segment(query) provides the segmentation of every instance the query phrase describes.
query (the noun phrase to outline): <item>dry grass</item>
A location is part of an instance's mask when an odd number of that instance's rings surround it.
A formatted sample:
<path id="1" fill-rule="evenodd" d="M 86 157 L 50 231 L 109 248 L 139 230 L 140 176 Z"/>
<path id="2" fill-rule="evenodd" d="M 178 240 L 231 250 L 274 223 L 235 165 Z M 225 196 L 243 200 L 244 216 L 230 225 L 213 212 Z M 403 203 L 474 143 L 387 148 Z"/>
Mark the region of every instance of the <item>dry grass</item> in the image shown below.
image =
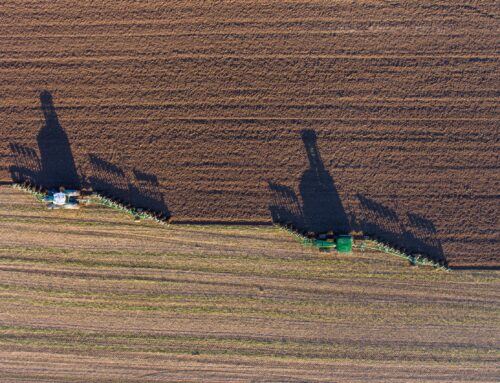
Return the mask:
<path id="1" fill-rule="evenodd" d="M 145 222 L 135 223 L 127 216 L 94 206 L 77 211 L 49 211 L 22 192 L 2 186 L 0 191 L 0 375 L 2 382 L 36 381 L 40 382 L 279 381 L 359 381 L 465 381 L 494 382 L 497 376 L 499 319 L 499 274 L 495 271 L 442 272 L 433 269 L 409 267 L 401 260 L 374 253 L 355 253 L 349 256 L 325 255 L 304 247 L 273 227 L 173 226 L 165 227 Z"/>

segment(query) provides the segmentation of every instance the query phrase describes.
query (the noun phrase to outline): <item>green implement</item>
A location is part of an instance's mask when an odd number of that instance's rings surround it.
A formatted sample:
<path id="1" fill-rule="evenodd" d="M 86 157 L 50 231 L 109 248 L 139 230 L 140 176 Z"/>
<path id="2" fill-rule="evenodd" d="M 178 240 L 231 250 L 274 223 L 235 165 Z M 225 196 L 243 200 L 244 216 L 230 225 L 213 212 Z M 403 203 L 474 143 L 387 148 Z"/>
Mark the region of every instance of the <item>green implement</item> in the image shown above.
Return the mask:
<path id="1" fill-rule="evenodd" d="M 314 242 L 314 244 L 317 248 L 322 249 L 328 249 L 335 248 L 335 243 L 333 242 L 323 240 L 315 239 Z"/>

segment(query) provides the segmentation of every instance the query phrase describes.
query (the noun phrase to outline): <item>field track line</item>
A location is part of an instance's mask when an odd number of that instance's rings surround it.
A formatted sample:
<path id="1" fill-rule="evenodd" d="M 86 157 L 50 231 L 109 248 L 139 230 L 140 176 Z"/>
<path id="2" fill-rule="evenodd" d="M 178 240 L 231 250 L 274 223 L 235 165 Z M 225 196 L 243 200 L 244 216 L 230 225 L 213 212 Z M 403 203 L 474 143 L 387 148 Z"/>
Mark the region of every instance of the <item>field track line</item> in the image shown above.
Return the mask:
<path id="1" fill-rule="evenodd" d="M 51 57 L 23 59 L 11 58 L 1 58 L 0 62 L 47 62 L 66 63 L 71 62 L 80 63 L 83 61 L 104 62 L 115 61 L 128 61 L 157 62 L 162 60 L 173 61 L 179 59 L 243 59 L 247 60 L 286 59 L 354 59 L 359 60 L 396 59 L 400 60 L 409 59 L 413 60 L 418 59 L 428 59 L 432 60 L 443 59 L 490 59 L 494 60 L 498 59 L 500 55 L 453 54 L 415 55 L 400 55 L 396 54 L 390 55 L 358 55 L 354 54 L 348 55 L 318 55 L 314 54 L 288 55 L 279 54 L 275 55 L 239 55 L 235 54 L 231 55 L 209 54 L 175 54 L 167 56 L 151 58 L 145 58 L 142 56 L 133 57 L 119 56 L 104 56 L 98 57 L 78 56 L 51 58 Z"/>

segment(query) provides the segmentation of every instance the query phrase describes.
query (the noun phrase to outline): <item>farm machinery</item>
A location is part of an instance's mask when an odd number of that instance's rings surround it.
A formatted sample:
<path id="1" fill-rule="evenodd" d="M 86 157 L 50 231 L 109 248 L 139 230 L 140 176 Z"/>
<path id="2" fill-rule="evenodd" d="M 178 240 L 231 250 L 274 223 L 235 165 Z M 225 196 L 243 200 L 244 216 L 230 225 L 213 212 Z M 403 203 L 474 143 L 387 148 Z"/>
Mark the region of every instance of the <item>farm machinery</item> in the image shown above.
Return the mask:
<path id="1" fill-rule="evenodd" d="M 81 200 L 80 202 L 81 193 L 79 190 L 71 189 L 67 189 L 61 186 L 58 190 L 53 189 L 47 190 L 41 187 L 25 182 L 23 183 L 13 183 L 12 187 L 29 193 L 36 199 L 41 202 L 46 203 L 47 208 L 52 209 L 79 209 Z"/>
<path id="2" fill-rule="evenodd" d="M 308 238 L 304 239 L 304 244 L 313 246 L 317 248 L 321 251 L 330 251 L 334 249 L 339 253 L 348 253 L 352 252 L 353 242 L 353 238 L 351 235 L 344 234 L 338 235 L 333 238 L 326 238 L 326 236 L 321 238 Z"/>
<path id="3" fill-rule="evenodd" d="M 46 190 L 40 187 L 32 185 L 27 182 L 22 183 L 13 183 L 12 187 L 22 190 L 31 194 L 37 200 L 46 204 L 48 209 L 79 209 L 81 205 L 97 204 L 105 206 L 119 211 L 128 214 L 134 218 L 134 221 L 138 222 L 144 219 L 151 220 L 163 225 L 169 223 L 169 217 L 163 214 L 140 208 L 136 208 L 128 203 L 103 195 L 102 193 L 96 192 L 91 189 L 78 190 L 61 187 L 57 190 Z"/>
<path id="4" fill-rule="evenodd" d="M 49 209 L 78 209 L 80 206 L 78 200 L 80 196 L 80 191 L 71 189 L 66 189 L 62 186 L 57 190 L 49 190 L 46 195 L 43 199 L 43 202 L 46 202 Z"/>

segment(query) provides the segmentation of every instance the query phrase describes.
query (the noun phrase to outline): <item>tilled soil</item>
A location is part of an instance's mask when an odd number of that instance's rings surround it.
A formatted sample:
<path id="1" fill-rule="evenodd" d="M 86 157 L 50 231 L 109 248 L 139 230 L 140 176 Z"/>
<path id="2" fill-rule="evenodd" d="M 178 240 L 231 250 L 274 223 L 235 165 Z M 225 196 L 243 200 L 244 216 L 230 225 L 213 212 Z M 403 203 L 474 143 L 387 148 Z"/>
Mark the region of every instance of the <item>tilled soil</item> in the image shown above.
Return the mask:
<path id="1" fill-rule="evenodd" d="M 447 272 L 430 268 L 410 267 L 401 260 L 384 254 L 357 251 L 350 255 L 324 254 L 304 246 L 288 234 L 275 228 L 264 227 L 175 225 L 163 226 L 144 221 L 137 224 L 128 216 L 94 205 L 87 206 L 78 211 L 48 210 L 25 193 L 3 186 L 0 192 L 0 382 L 185 382 L 192 381 L 215 382 L 367 382 L 495 382 L 497 377 L 499 326 L 499 271 L 473 271 Z"/>
<path id="2" fill-rule="evenodd" d="M 78 182 L 138 205 L 169 214 L 175 222 L 232 223 L 268 223 L 272 220 L 292 223 L 303 231 L 360 230 L 408 250 L 448 262 L 453 267 L 498 267 L 498 74 L 498 1 L 482 1 L 464 5 L 455 1 L 351 2 L 321 1 L 291 2 L 286 1 L 222 2 L 172 1 L 128 2 L 112 0 L 93 3 L 66 1 L 19 1 L 1 6 L 0 15 L 0 135 L 0 180 L 26 178 L 46 184 Z"/>

